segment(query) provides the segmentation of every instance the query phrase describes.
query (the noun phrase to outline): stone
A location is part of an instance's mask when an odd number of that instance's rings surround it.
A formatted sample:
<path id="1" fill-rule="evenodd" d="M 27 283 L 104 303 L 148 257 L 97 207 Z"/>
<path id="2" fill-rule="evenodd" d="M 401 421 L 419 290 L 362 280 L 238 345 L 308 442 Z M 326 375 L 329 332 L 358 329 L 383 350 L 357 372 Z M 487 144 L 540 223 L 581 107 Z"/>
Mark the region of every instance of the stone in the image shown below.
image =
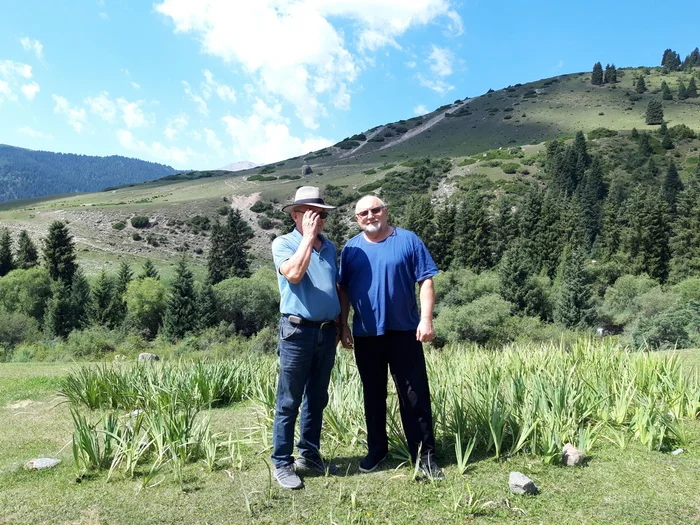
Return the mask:
<path id="1" fill-rule="evenodd" d="M 152 353 L 144 352 L 140 353 L 138 357 L 138 361 L 159 361 L 160 359 L 158 355 Z"/>
<path id="2" fill-rule="evenodd" d="M 522 473 L 513 471 L 509 475 L 509 487 L 511 492 L 515 494 L 525 494 L 534 495 L 538 493 L 537 487 L 531 479 Z"/>
<path id="3" fill-rule="evenodd" d="M 562 463 L 567 466 L 578 466 L 582 464 L 585 460 L 585 456 L 583 453 L 570 443 L 566 443 L 563 448 L 562 453 Z"/>
<path id="4" fill-rule="evenodd" d="M 47 458 L 37 458 L 30 461 L 24 465 L 24 470 L 42 470 L 52 468 L 56 466 L 61 463 L 61 459 Z"/>
<path id="5" fill-rule="evenodd" d="M 684 452 L 684 449 L 680 448 L 674 450 L 670 453 L 675 456 L 676 456 Z"/>
<path id="6" fill-rule="evenodd" d="M 301 169 L 302 173 L 302 176 L 311 174 L 312 173 L 313 173 L 311 166 L 307 165 L 303 165 Z"/>

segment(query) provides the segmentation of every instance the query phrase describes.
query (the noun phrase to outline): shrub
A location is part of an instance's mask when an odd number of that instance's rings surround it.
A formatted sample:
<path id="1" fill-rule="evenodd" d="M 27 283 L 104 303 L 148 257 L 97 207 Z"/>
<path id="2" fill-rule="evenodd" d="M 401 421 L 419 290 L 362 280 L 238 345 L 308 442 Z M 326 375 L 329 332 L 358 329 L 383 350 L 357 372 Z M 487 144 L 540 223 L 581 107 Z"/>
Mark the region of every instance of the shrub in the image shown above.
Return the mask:
<path id="1" fill-rule="evenodd" d="M 132 233 L 132 239 L 135 241 L 140 241 L 142 240 L 142 236 L 137 232 L 133 232 L 135 233 Z"/>
<path id="2" fill-rule="evenodd" d="M 274 209 L 273 208 L 272 204 L 268 202 L 264 202 L 261 200 L 257 200 L 250 208 L 250 210 L 256 213 L 261 213 L 270 210 Z"/>
<path id="3" fill-rule="evenodd" d="M 447 342 L 473 342 L 484 345 L 497 345 L 507 342 L 509 337 L 506 325 L 510 317 L 513 305 L 496 294 L 490 294 L 479 298 L 470 303 L 453 308 L 442 308 L 435 321 L 435 330 L 440 338 L 435 342 L 438 346 Z"/>
<path id="4" fill-rule="evenodd" d="M 600 127 L 595 129 L 588 133 L 588 139 L 590 140 L 602 138 L 606 138 L 613 137 L 618 135 L 618 131 L 608 129 L 603 127 Z"/>
<path id="5" fill-rule="evenodd" d="M 76 358 L 88 359 L 95 360 L 103 358 L 106 354 L 114 352 L 116 348 L 115 338 L 115 334 L 109 330 L 103 327 L 92 327 L 84 330 L 74 330 L 68 336 L 63 346 L 64 351 L 69 355 Z"/>
<path id="6" fill-rule="evenodd" d="M 227 215 L 230 208 L 230 206 L 226 205 L 221 205 L 217 210 L 218 215 L 225 216 Z"/>
<path id="7" fill-rule="evenodd" d="M 267 182 L 277 180 L 277 177 L 273 176 L 269 176 L 257 174 L 258 175 L 254 175 L 247 177 L 246 181 L 252 181 Z"/>
<path id="8" fill-rule="evenodd" d="M 266 230 L 272 229 L 275 225 L 273 221 L 268 218 L 268 217 L 263 215 L 258 217 L 258 225 L 261 229 Z"/>
<path id="9" fill-rule="evenodd" d="M 126 224 L 124 222 L 120 221 L 112 224 L 112 228 L 119 231 L 124 229 L 126 226 Z"/>
<path id="10" fill-rule="evenodd" d="M 160 280 L 153 278 L 135 279 L 129 283 L 125 296 L 128 314 L 128 323 L 138 331 L 148 338 L 153 338 L 157 334 L 166 306 L 167 295 L 165 286 Z"/>
<path id="11" fill-rule="evenodd" d="M 518 169 L 520 168 L 520 164 L 518 163 L 505 163 L 501 165 L 501 168 L 505 174 L 513 174 L 517 173 Z"/>
<path id="12" fill-rule="evenodd" d="M 20 343 L 31 343 L 39 340 L 41 335 L 38 321 L 34 318 L 26 314 L 18 312 L 10 312 L 0 311 L 0 349 L 4 348 L 7 355 L 3 358 L 0 351 L 0 360 L 8 360 L 10 350 Z"/>
<path id="13" fill-rule="evenodd" d="M 150 224 L 149 218 L 145 216 L 135 216 L 130 219 L 130 220 L 132 227 L 137 228 L 144 228 L 149 226 Z"/>
<path id="14" fill-rule="evenodd" d="M 264 167 L 258 172 L 258 175 L 267 175 L 275 172 L 275 166 L 273 165 L 269 165 Z"/>
<path id="15" fill-rule="evenodd" d="M 51 286 L 52 282 L 47 270 L 43 268 L 36 267 L 24 270 L 20 269 L 11 271 L 0 279 L 0 306 L 8 312 L 15 312 L 27 315 L 34 318 L 41 324 L 47 303 L 51 296 Z"/>
<path id="16" fill-rule="evenodd" d="M 630 336 L 635 345 L 640 348 L 663 349 L 676 347 L 687 348 L 700 344 L 700 332 L 698 328 L 700 324 L 700 301 L 691 301 L 687 303 L 679 303 L 655 316 L 649 317 L 641 317 L 630 331 Z"/>
<path id="17" fill-rule="evenodd" d="M 186 224 L 195 232 L 204 231 L 211 229 L 211 221 L 207 216 L 196 215 L 186 220 Z"/>
<path id="18" fill-rule="evenodd" d="M 214 286 L 215 293 L 219 310 L 220 319 L 227 322 L 230 326 L 232 331 L 248 336 L 255 334 L 263 328 L 274 324 L 279 315 L 279 296 L 276 283 L 265 277 L 265 273 L 258 271 L 254 276 L 248 279 L 234 277 L 223 281 Z"/>
<path id="19" fill-rule="evenodd" d="M 296 180 L 301 179 L 301 176 L 299 175 L 292 175 L 286 174 L 288 175 L 282 175 L 277 178 L 280 180 Z M 322 175 L 322 173 L 319 173 L 319 175 Z"/>

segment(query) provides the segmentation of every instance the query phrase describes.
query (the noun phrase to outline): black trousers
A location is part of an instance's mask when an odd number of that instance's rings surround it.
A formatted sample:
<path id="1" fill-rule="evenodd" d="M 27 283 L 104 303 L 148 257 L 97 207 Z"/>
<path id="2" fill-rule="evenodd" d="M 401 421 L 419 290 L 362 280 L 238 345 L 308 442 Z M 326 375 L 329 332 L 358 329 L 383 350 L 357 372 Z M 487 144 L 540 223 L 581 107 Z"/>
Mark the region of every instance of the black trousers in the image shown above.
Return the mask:
<path id="1" fill-rule="evenodd" d="M 413 459 L 417 457 L 419 446 L 424 459 L 433 454 L 435 447 L 429 386 L 422 344 L 416 340 L 415 331 L 390 331 L 381 336 L 354 337 L 354 350 L 356 362 L 363 386 L 365 416 L 367 428 L 369 454 L 384 454 L 388 448 L 388 441 L 386 427 L 387 367 L 390 371 L 398 393 L 401 419 L 408 446 Z"/>

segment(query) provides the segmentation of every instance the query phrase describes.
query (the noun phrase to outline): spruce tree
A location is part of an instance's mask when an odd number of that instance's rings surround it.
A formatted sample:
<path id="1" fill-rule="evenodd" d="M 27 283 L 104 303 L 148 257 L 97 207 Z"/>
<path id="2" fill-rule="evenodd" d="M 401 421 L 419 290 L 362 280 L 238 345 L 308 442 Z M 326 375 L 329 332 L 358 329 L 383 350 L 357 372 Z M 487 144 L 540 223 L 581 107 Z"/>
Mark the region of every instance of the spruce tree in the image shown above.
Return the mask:
<path id="1" fill-rule="evenodd" d="M 133 272 L 127 262 L 121 261 L 113 287 L 112 300 L 109 307 L 109 312 L 107 316 L 111 328 L 121 325 L 126 317 L 127 311 L 127 307 L 125 299 L 126 290 L 133 277 Z"/>
<path id="2" fill-rule="evenodd" d="M 636 127 L 633 127 L 630 134 L 630 139 L 634 140 L 638 140 L 640 135 Z"/>
<path id="3" fill-rule="evenodd" d="M 8 228 L 4 228 L 0 236 L 0 277 L 1 277 L 7 274 L 15 268 L 15 263 L 12 251 L 12 239 Z"/>
<path id="4" fill-rule="evenodd" d="M 208 279 L 202 284 L 197 295 L 197 306 L 198 320 L 197 325 L 200 330 L 216 326 L 219 320 L 217 313 L 218 311 L 216 297 L 213 286 L 211 284 Z"/>
<path id="5" fill-rule="evenodd" d="M 669 134 L 667 133 L 662 136 L 661 146 L 665 149 L 668 150 L 674 149 L 675 146 Z"/>
<path id="6" fill-rule="evenodd" d="M 197 328 L 198 323 L 197 298 L 194 287 L 194 280 L 192 272 L 188 268 L 186 259 L 183 257 L 178 260 L 175 271 L 175 275 L 172 284 L 163 323 L 163 332 L 166 337 L 172 340 L 179 340 L 189 333 L 194 332 Z"/>
<path id="7" fill-rule="evenodd" d="M 645 132 L 639 134 L 638 143 L 638 152 L 641 157 L 650 157 L 653 153 L 653 149 L 651 145 L 649 134 Z"/>
<path id="8" fill-rule="evenodd" d="M 158 272 L 150 258 L 148 258 L 144 261 L 141 272 L 138 276 L 139 279 L 148 278 L 160 279 L 159 272 Z"/>
<path id="9" fill-rule="evenodd" d="M 674 217 L 676 212 L 677 195 L 683 190 L 683 185 L 674 162 L 671 161 L 662 185 L 662 191 L 672 217 Z"/>
<path id="10" fill-rule="evenodd" d="M 521 239 L 517 239 L 504 253 L 499 266 L 499 293 L 503 299 L 513 304 L 518 311 L 526 315 L 539 316 L 544 319 L 547 315 L 548 306 L 545 297 L 531 276 L 533 272 L 527 256 L 527 252 Z"/>
<path id="11" fill-rule="evenodd" d="M 110 307 L 113 301 L 114 285 L 112 279 L 108 276 L 107 272 L 103 269 L 96 280 L 92 289 L 92 295 L 91 308 L 89 313 L 89 317 L 92 323 L 99 326 L 109 326 L 113 324 L 110 319 Z"/>
<path id="12" fill-rule="evenodd" d="M 697 86 L 696 84 L 695 77 L 691 77 L 691 78 L 686 89 L 686 94 L 688 98 L 697 98 L 698 96 Z"/>
<path id="13" fill-rule="evenodd" d="M 344 218 L 344 212 L 346 211 L 343 207 L 330 212 L 324 228 L 324 233 L 335 245 L 337 253 L 339 254 L 347 239 L 348 226 Z"/>
<path id="14" fill-rule="evenodd" d="M 673 96 L 670 89 L 668 85 L 664 80 L 661 87 L 662 89 L 662 99 L 665 100 L 673 100 Z"/>
<path id="15" fill-rule="evenodd" d="M 401 219 L 401 226 L 406 229 L 415 233 L 419 238 L 423 239 L 427 238 L 432 227 L 433 213 L 433 209 L 429 195 L 424 194 L 420 195 L 410 195 L 404 206 L 404 212 Z"/>
<path id="16" fill-rule="evenodd" d="M 491 228 L 483 197 L 473 191 L 467 195 L 458 208 L 455 221 L 455 232 L 453 244 L 454 262 L 460 267 L 465 267 L 478 272 L 490 268 L 492 264 L 490 245 L 490 234 Z"/>
<path id="17" fill-rule="evenodd" d="M 225 226 L 221 226 L 215 221 L 212 228 L 210 251 L 208 261 L 208 272 L 210 280 L 214 284 L 230 277 L 246 277 L 250 275 L 247 254 L 248 248 L 247 241 L 254 236 L 252 229 L 242 217 L 239 209 L 229 209 Z"/>
<path id="18" fill-rule="evenodd" d="M 591 322 L 593 310 L 591 304 L 592 292 L 587 283 L 587 277 L 584 265 L 584 251 L 579 247 L 570 247 L 565 250 L 565 254 L 562 258 L 562 283 L 556 298 L 553 311 L 554 320 L 570 329 L 580 329 L 585 327 Z"/>
<path id="19" fill-rule="evenodd" d="M 600 62 L 596 62 L 593 67 L 591 78 L 591 83 L 594 85 L 602 85 L 604 81 L 604 76 L 602 66 Z"/>
<path id="20" fill-rule="evenodd" d="M 580 204 L 583 223 L 582 226 L 584 231 L 585 241 L 585 248 L 589 249 L 593 244 L 600 231 L 600 224 L 603 200 L 605 189 L 603 181 L 603 168 L 599 158 L 595 157 L 590 168 L 586 173 L 577 193 L 577 197 Z"/>
<path id="21" fill-rule="evenodd" d="M 679 80 L 678 89 L 678 100 L 684 100 L 688 98 L 688 94 L 686 85 L 685 84 L 682 80 Z"/>
<path id="22" fill-rule="evenodd" d="M 637 93 L 642 94 L 647 90 L 644 78 L 641 74 L 637 80 L 636 84 L 635 89 Z"/>
<path id="23" fill-rule="evenodd" d="M 673 257 L 671 261 L 670 280 L 676 282 L 695 276 L 700 276 L 700 176 L 696 181 L 692 181 L 678 196 L 677 203 L 677 214 L 673 226 L 673 235 L 670 242 Z"/>
<path id="24" fill-rule="evenodd" d="M 445 270 L 451 266 L 454 256 L 453 245 L 455 234 L 455 225 L 457 209 L 454 203 L 445 203 L 436 209 L 434 216 L 434 232 L 425 239 L 431 254 L 438 268 Z"/>
<path id="25" fill-rule="evenodd" d="M 671 231 L 668 219 L 668 206 L 662 194 L 653 194 L 640 187 L 636 187 L 630 196 L 627 207 L 627 226 L 625 234 L 625 248 L 630 258 L 632 272 L 636 274 L 645 273 L 663 283 L 668 276 L 670 257 L 669 239 Z"/>
<path id="26" fill-rule="evenodd" d="M 226 241 L 224 228 L 215 220 L 211 228 L 210 242 L 210 247 L 207 264 L 208 266 L 208 278 L 214 285 L 222 281 L 227 278 L 229 268 L 228 268 L 224 259 L 225 245 Z"/>
<path id="27" fill-rule="evenodd" d="M 681 64 L 680 55 L 676 52 L 670 49 L 666 49 L 663 54 L 662 59 L 661 65 L 665 72 L 672 72 L 676 71 L 680 68 Z"/>
<path id="28" fill-rule="evenodd" d="M 657 125 L 662 123 L 664 119 L 663 107 L 661 101 L 654 99 L 649 100 L 646 112 L 646 118 L 645 120 L 647 125 Z"/>
<path id="29" fill-rule="evenodd" d="M 497 211 L 494 222 L 492 249 L 495 264 L 499 263 L 503 255 L 511 243 L 518 236 L 517 225 L 513 211 L 513 203 L 507 196 L 503 196 L 498 200 Z"/>
<path id="30" fill-rule="evenodd" d="M 69 334 L 72 329 L 71 323 L 73 319 L 72 304 L 70 288 L 67 282 L 60 279 L 53 282 L 51 297 L 47 304 L 44 316 L 44 331 L 47 336 L 53 338 L 57 337 L 64 338 Z"/>
<path id="31" fill-rule="evenodd" d="M 91 289 L 82 269 L 78 267 L 74 274 L 70 290 L 70 330 L 79 330 L 84 328 L 88 325 L 89 319 L 89 315 L 92 310 L 92 303 Z"/>
<path id="32" fill-rule="evenodd" d="M 31 238 L 26 230 L 22 230 L 20 233 L 18 243 L 18 249 L 16 255 L 16 267 L 22 269 L 28 269 L 38 265 L 38 252 L 36 247 Z"/>
<path id="33" fill-rule="evenodd" d="M 73 238 L 70 234 L 66 225 L 60 221 L 54 221 L 50 226 L 48 235 L 44 242 L 43 255 L 50 277 L 54 280 L 63 280 L 69 287 L 77 267 L 75 260 L 76 256 Z"/>

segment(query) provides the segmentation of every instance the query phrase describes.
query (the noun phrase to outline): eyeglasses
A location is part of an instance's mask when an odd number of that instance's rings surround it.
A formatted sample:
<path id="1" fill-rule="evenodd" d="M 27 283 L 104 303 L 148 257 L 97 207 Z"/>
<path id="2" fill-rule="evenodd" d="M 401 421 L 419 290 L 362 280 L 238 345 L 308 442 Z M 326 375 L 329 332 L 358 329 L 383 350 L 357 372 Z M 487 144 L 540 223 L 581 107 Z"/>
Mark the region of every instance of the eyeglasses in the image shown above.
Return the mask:
<path id="1" fill-rule="evenodd" d="M 378 206 L 376 207 L 364 210 L 355 214 L 358 216 L 364 218 L 368 216 L 370 212 L 374 215 L 379 215 L 382 211 L 382 210 L 386 208 L 386 206 Z"/>

